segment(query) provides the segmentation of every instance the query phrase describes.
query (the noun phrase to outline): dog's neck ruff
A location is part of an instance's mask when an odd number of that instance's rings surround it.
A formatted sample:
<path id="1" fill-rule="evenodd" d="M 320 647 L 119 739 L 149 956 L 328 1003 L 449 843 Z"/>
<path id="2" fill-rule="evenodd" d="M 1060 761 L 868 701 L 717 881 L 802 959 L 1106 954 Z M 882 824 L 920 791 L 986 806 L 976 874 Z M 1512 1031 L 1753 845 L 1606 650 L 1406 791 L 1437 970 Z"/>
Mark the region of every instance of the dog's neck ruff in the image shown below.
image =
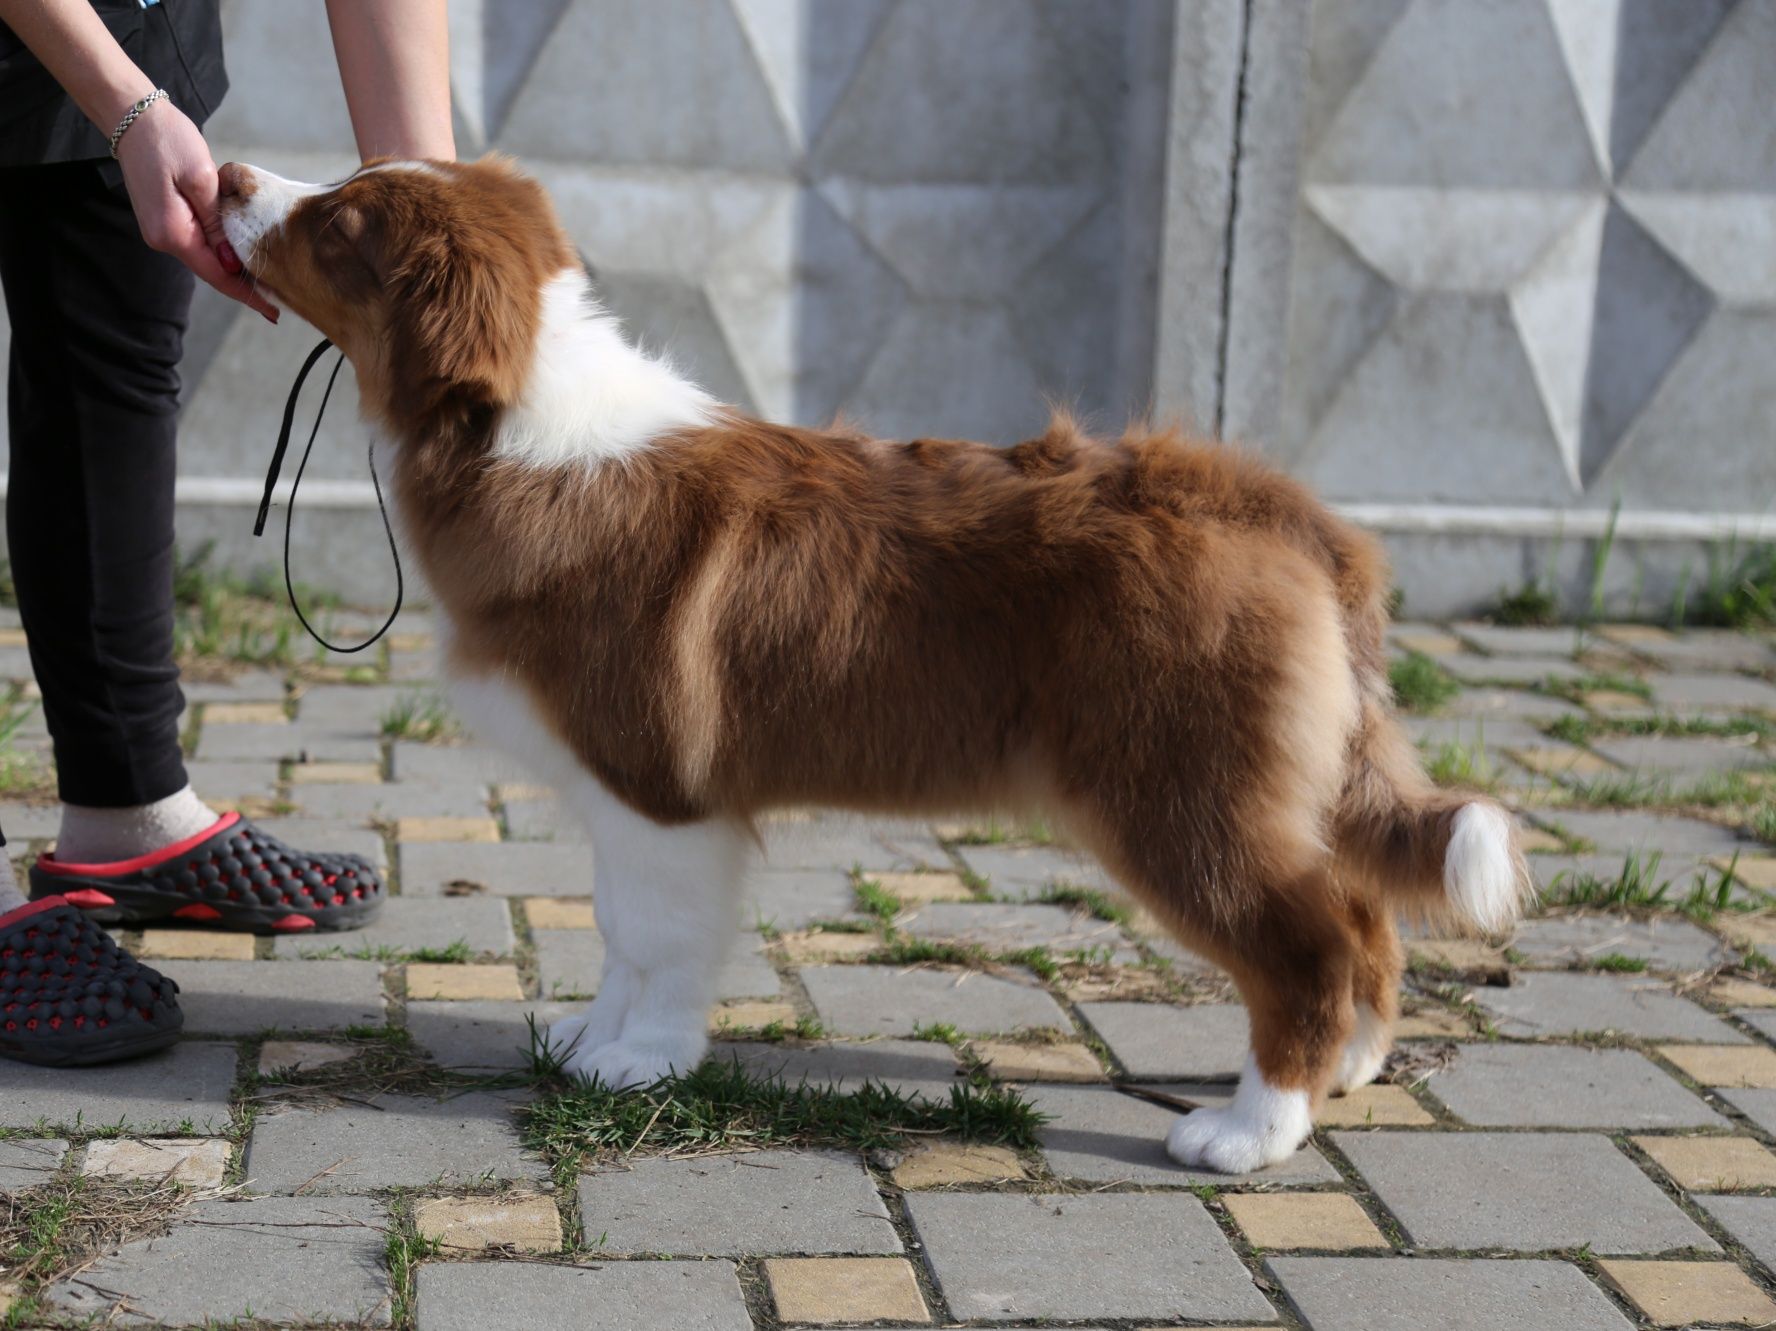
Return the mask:
<path id="1" fill-rule="evenodd" d="M 492 442 L 491 457 L 525 466 L 547 468 L 621 460 L 668 433 L 708 426 L 719 403 L 698 387 L 677 375 L 669 364 L 629 344 L 615 319 L 597 302 L 586 273 L 576 268 L 562 271 L 544 286 L 533 362 L 520 397 L 503 414 Z"/>

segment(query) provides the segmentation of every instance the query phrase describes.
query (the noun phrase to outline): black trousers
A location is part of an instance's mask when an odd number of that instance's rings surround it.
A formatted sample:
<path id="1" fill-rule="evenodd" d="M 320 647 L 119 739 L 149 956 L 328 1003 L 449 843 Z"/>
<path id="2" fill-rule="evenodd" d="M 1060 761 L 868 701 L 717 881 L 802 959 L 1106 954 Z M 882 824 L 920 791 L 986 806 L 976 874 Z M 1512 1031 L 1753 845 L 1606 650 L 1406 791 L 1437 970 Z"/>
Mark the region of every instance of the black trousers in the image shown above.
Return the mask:
<path id="1" fill-rule="evenodd" d="M 10 452 L 6 514 L 11 568 L 57 765 L 59 794 L 68 803 L 116 808 L 161 799 L 187 784 L 178 737 L 183 701 L 173 656 L 173 512 L 179 365 L 194 279 L 178 261 L 149 249 L 141 239 L 125 190 L 110 163 L 86 162 L 0 168 L 0 277 L 11 327 L 8 392 Z"/>

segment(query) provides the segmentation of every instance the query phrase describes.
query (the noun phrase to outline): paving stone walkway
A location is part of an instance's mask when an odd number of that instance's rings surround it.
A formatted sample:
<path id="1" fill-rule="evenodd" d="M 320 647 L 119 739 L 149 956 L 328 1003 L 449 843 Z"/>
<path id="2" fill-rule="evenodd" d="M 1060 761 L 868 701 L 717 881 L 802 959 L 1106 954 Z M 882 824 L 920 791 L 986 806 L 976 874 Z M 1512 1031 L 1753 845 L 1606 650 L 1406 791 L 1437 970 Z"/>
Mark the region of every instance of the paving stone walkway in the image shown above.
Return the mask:
<path id="1" fill-rule="evenodd" d="M 787 818 L 772 822 L 711 1021 L 714 1055 L 757 1075 L 854 1091 L 873 1083 L 943 1103 L 957 1085 L 1013 1087 L 1045 1117 L 1029 1142 L 1009 1147 L 937 1136 L 866 1151 L 821 1144 L 660 1152 L 645 1122 L 628 1142 L 576 1162 L 546 1152 L 518 1115 L 561 1090 L 528 1074 L 528 1018 L 553 1021 L 597 991 L 600 957 L 588 846 L 543 789 L 451 729 L 429 688 L 430 626 L 411 614 L 376 662 L 249 669 L 190 688 L 191 773 L 200 793 L 304 845 L 357 848 L 387 866 L 395 893 L 379 923 L 355 935 L 270 940 L 175 929 L 122 935 L 182 984 L 190 1035 L 177 1049 L 130 1066 L 58 1072 L 0 1062 L 0 1192 L 7 1223 L 0 1292 L 20 1326 L 81 1319 L 185 1327 L 232 1322 L 420 1328 L 756 1329 L 859 1324 L 1515 1331 L 1767 1325 L 1776 1319 L 1776 646 L 1768 636 L 1614 627 L 1514 630 L 1485 625 L 1398 625 L 1392 635 L 1411 726 L 1438 777 L 1489 784 L 1523 814 L 1545 905 L 1510 941 L 1414 939 L 1402 1040 L 1384 1081 L 1328 1105 L 1312 1142 L 1286 1164 L 1238 1179 L 1180 1170 L 1159 1146 L 1177 1099 L 1223 1103 L 1245 1055 L 1246 1018 L 1226 980 L 1161 936 L 1094 866 L 1025 829 Z M 53 807 L 14 792 L 0 810 L 21 868 L 54 836 Z M 28 1234 L 63 1204 L 76 1269 L 29 1267 Z M 18 705 L 4 772 L 28 774 L 47 746 L 40 714 Z M 22 634 L 0 613 L 0 665 L 23 670 Z M 124 1219 L 81 1239 L 76 1221 L 109 1200 Z"/>

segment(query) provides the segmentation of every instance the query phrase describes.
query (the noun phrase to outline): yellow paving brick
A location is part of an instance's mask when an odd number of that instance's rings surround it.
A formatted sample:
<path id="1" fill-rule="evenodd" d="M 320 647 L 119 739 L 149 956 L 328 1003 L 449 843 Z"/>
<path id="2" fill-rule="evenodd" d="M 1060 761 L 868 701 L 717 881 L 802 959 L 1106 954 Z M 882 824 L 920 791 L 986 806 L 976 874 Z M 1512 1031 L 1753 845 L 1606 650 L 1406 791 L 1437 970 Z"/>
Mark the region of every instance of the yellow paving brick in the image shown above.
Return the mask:
<path id="1" fill-rule="evenodd" d="M 1342 1193 L 1226 1193 L 1220 1200 L 1255 1247 L 1271 1250 L 1317 1249 L 1338 1250 L 1387 1249 L 1390 1244 L 1354 1199 Z"/>
<path id="2" fill-rule="evenodd" d="M 1703 992 L 1705 996 L 1724 1006 L 1735 1008 L 1769 1007 L 1776 1006 L 1776 990 L 1749 980 L 1732 978 L 1718 980 Z"/>
<path id="3" fill-rule="evenodd" d="M 1751 915 L 1740 915 L 1724 912 L 1715 918 L 1717 926 L 1722 934 L 1739 946 L 1753 948 L 1770 956 L 1776 956 L 1776 915 L 1765 914 Z"/>
<path id="4" fill-rule="evenodd" d="M 820 1325 L 882 1321 L 928 1323 L 931 1319 L 910 1263 L 900 1257 L 771 1258 L 764 1261 L 764 1270 L 781 1322 Z"/>
<path id="5" fill-rule="evenodd" d="M 552 898 L 532 897 L 525 901 L 526 918 L 533 929 L 591 929 L 596 928 L 592 900 L 583 898 Z"/>
<path id="6" fill-rule="evenodd" d="M 23 647 L 28 645 L 24 630 L 17 628 L 0 628 L 0 646 L 13 647 Z"/>
<path id="7" fill-rule="evenodd" d="M 995 1079 L 1023 1082 L 1093 1082 L 1105 1080 L 1105 1073 L 1095 1054 L 1083 1043 L 1025 1044 L 1006 1042 L 976 1041 L 970 1047 Z"/>
<path id="8" fill-rule="evenodd" d="M 469 1251 L 505 1247 L 528 1252 L 557 1252 L 563 1238 L 559 1212 L 552 1198 L 532 1195 L 483 1196 L 479 1197 L 422 1199 L 414 1205 L 414 1222 L 421 1236 L 438 1241 L 447 1250 Z"/>
<path id="9" fill-rule="evenodd" d="M 1502 977 L 1508 973 L 1509 965 L 1502 950 L 1473 939 L 1425 939 L 1413 938 L 1405 941 L 1409 956 L 1438 968 L 1480 977 Z"/>
<path id="10" fill-rule="evenodd" d="M 359 1052 L 355 1048 L 311 1041 L 268 1040 L 261 1046 L 259 1064 L 260 1075 L 269 1075 L 282 1071 L 297 1072 L 311 1070 L 355 1058 Z"/>
<path id="11" fill-rule="evenodd" d="M 430 650 L 436 645 L 432 634 L 420 632 L 392 633 L 387 640 L 391 651 L 412 653 Z"/>
<path id="12" fill-rule="evenodd" d="M 275 702 L 212 702 L 203 707 L 203 721 L 204 725 L 251 724 L 273 725 L 288 724 L 290 719 L 283 704 Z"/>
<path id="13" fill-rule="evenodd" d="M 497 784 L 494 790 L 501 803 L 554 799 L 554 791 L 549 787 L 534 784 L 513 782 Z"/>
<path id="14" fill-rule="evenodd" d="M 223 1139 L 181 1138 L 138 1140 L 122 1138 L 101 1140 L 90 1143 L 81 1170 L 84 1175 L 104 1178 L 157 1181 L 165 1179 L 199 1188 L 219 1187 L 222 1183 L 229 1159 L 230 1145 Z"/>
<path id="15" fill-rule="evenodd" d="M 798 1020 L 798 1014 L 790 1003 L 778 1001 L 742 1001 L 710 1008 L 707 1027 L 711 1033 L 740 1030 L 760 1029 L 774 1025 L 794 1027 Z"/>
<path id="16" fill-rule="evenodd" d="M 1014 1151 L 1004 1147 L 937 1140 L 916 1145 L 891 1173 L 895 1184 L 907 1189 L 931 1188 L 948 1185 L 996 1182 L 1026 1178 L 1025 1168 Z"/>
<path id="17" fill-rule="evenodd" d="M 522 1001 L 524 995 L 516 967 L 509 964 L 454 964 L 410 963 L 406 968 L 407 992 L 409 999 L 478 1000 L 499 1000 Z"/>
<path id="18" fill-rule="evenodd" d="M 1603 713 L 1636 713 L 1648 710 L 1650 705 L 1647 699 L 1637 694 L 1608 689 L 1587 691 L 1579 695 L 1583 705 L 1593 711 Z"/>
<path id="19" fill-rule="evenodd" d="M 1597 755 L 1569 746 L 1533 746 L 1506 750 L 1507 754 L 1521 766 L 1542 776 L 1577 775 L 1593 775 L 1615 770 L 1612 765 Z"/>
<path id="20" fill-rule="evenodd" d="M 396 839 L 403 842 L 427 842 L 480 843 L 497 842 L 500 838 L 498 824 L 490 817 L 435 816 L 411 816 L 395 819 Z"/>
<path id="21" fill-rule="evenodd" d="M 1408 1040 L 1421 1039 L 1469 1039 L 1474 1033 L 1472 1026 L 1458 1014 L 1448 1009 L 1427 1007 L 1417 1012 L 1400 1017 L 1395 1024 L 1394 1032 L 1396 1039 Z"/>
<path id="22" fill-rule="evenodd" d="M 1722 1261 L 1651 1261 L 1613 1259 L 1599 1261 L 1600 1270 L 1658 1327 L 1687 1327 L 1699 1324 L 1745 1326 L 1764 1326 L 1776 1320 L 1776 1306 L 1741 1268 Z"/>
<path id="23" fill-rule="evenodd" d="M 970 901 L 975 899 L 975 894 L 957 873 L 946 872 L 872 872 L 865 875 L 906 905 L 945 901 Z"/>
<path id="24" fill-rule="evenodd" d="M 255 939 L 253 935 L 209 930 L 147 929 L 136 953 L 139 957 L 152 959 L 253 960 L 255 955 Z"/>
<path id="25" fill-rule="evenodd" d="M 1524 825 L 1520 827 L 1519 836 L 1521 848 L 1527 853 L 1550 852 L 1563 852 L 1567 843 L 1552 833 L 1536 827 Z"/>
<path id="26" fill-rule="evenodd" d="M 1776 855 L 1742 855 L 1737 856 L 1721 855 L 1713 857 L 1708 861 L 1711 866 L 1724 871 L 1730 869 L 1737 880 L 1746 885 L 1763 891 L 1776 892 Z"/>
<path id="27" fill-rule="evenodd" d="M 1434 657 L 1460 654 L 1466 649 L 1461 640 L 1451 633 L 1428 632 L 1395 634 L 1390 641 L 1401 650 L 1415 652 Z"/>
<path id="28" fill-rule="evenodd" d="M 798 964 L 811 962 L 856 959 L 870 954 L 883 946 L 880 936 L 873 931 L 856 933 L 829 931 L 808 931 L 782 935 L 778 940 L 789 960 Z"/>
<path id="29" fill-rule="evenodd" d="M 1776 1187 L 1776 1156 L 1759 1143 L 1749 1138 L 1708 1136 L 1704 1137 L 1637 1137 L 1632 1139 L 1685 1189 L 1703 1192 L 1733 1191 L 1751 1188 Z"/>
<path id="30" fill-rule="evenodd" d="M 1669 643 L 1675 640 L 1671 632 L 1658 626 L 1628 623 L 1624 624 L 1606 624 L 1594 626 L 1593 632 L 1604 639 L 1630 648 Z"/>
<path id="31" fill-rule="evenodd" d="M 1435 1123 L 1434 1117 L 1402 1087 L 1387 1083 L 1377 1083 L 1355 1089 L 1343 1096 L 1330 1098 L 1316 1118 L 1317 1124 L 1325 1127 L 1420 1126 Z"/>
<path id="32" fill-rule="evenodd" d="M 381 766 L 375 763 L 343 762 L 312 762 L 293 764 L 290 779 L 293 785 L 321 784 L 379 784 L 383 781 Z"/>
<path id="33" fill-rule="evenodd" d="M 1697 1082 L 1708 1087 L 1755 1088 L 1776 1088 L 1776 1051 L 1762 1046 L 1726 1046 L 1691 1044 L 1658 1045 L 1659 1052 Z"/>

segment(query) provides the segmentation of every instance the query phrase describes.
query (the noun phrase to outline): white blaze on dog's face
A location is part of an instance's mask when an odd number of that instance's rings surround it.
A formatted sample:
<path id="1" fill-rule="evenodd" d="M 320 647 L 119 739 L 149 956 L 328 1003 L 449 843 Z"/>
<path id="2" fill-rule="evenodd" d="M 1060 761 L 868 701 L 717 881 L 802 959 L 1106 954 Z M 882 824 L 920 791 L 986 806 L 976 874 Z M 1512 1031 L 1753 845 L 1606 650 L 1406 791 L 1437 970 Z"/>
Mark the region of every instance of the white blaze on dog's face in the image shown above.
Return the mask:
<path id="1" fill-rule="evenodd" d="M 536 334 L 542 286 L 574 258 L 542 189 L 492 156 L 473 163 L 378 161 L 335 185 L 292 182 L 254 167 L 231 162 L 221 169 L 221 219 L 226 238 L 249 273 L 271 296 L 313 324 L 352 359 L 368 406 L 407 417 L 450 393 L 499 404 L 512 401 L 524 379 Z"/>

